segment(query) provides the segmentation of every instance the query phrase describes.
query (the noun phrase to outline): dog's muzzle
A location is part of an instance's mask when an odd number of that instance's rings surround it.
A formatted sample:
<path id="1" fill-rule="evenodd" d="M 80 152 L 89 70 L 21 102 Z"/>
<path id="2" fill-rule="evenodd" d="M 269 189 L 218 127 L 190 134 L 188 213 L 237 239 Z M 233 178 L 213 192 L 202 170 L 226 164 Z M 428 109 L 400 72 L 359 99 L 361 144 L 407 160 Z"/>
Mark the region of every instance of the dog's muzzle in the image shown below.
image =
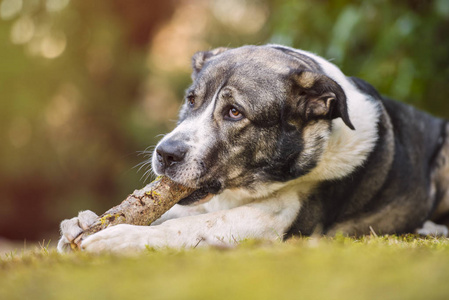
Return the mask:
<path id="1" fill-rule="evenodd" d="M 159 174 L 163 174 L 171 178 L 172 180 L 177 181 L 175 176 L 170 176 L 182 172 L 182 165 L 185 161 L 188 151 L 188 146 L 182 141 L 173 139 L 169 139 L 159 144 L 155 151 L 156 155 L 156 163 L 154 167 L 156 172 Z M 206 184 L 200 187 L 190 195 L 177 203 L 183 205 L 199 204 L 206 202 L 212 198 L 213 194 L 216 194 L 220 189 L 222 185 L 216 184 Z"/>

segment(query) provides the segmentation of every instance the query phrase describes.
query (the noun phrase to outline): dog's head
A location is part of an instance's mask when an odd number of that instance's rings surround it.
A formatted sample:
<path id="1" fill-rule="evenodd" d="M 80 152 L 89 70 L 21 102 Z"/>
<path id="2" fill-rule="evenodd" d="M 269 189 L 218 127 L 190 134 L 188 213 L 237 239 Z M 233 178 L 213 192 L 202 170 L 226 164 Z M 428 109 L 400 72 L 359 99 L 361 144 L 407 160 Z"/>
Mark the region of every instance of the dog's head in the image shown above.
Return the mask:
<path id="1" fill-rule="evenodd" d="M 187 89 L 184 103 L 180 112 L 178 126 L 161 140 L 154 151 L 152 162 L 154 171 L 160 175 L 166 175 L 176 182 L 208 192 L 218 193 L 226 189 L 242 188 L 252 190 L 264 183 L 289 181 L 306 174 L 314 168 L 319 160 L 329 136 L 333 119 L 341 118 L 348 127 L 353 128 L 348 116 L 345 92 L 337 83 L 322 73 L 319 65 L 312 58 L 288 49 L 271 46 L 248 46 L 234 49 L 221 48 L 206 52 L 199 52 L 193 56 L 193 84 Z"/>

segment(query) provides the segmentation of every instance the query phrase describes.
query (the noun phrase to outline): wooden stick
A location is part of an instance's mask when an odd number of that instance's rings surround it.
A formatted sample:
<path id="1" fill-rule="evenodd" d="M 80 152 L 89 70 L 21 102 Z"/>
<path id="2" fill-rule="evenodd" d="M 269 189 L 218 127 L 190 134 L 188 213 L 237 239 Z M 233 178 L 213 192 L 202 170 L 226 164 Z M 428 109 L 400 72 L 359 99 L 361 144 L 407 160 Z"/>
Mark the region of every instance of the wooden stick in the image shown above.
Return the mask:
<path id="1" fill-rule="evenodd" d="M 191 194 L 195 190 L 172 181 L 167 177 L 163 176 L 158 178 L 141 190 L 137 190 L 126 198 L 122 203 L 110 209 L 100 216 L 98 220 L 74 239 L 71 243 L 72 250 L 80 249 L 82 239 L 101 230 L 113 225 L 122 224 L 145 225 L 149 225 L 156 220 L 178 202 Z"/>

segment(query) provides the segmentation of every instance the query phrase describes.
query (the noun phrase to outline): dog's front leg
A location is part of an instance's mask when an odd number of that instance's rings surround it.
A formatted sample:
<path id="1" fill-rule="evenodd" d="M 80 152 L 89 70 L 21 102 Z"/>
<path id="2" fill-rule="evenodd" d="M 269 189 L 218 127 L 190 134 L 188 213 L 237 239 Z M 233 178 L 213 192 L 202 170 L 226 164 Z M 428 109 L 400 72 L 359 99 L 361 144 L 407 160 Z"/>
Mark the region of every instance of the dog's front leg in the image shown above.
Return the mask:
<path id="1" fill-rule="evenodd" d="M 185 217 L 169 220 L 159 225 L 151 226 L 116 225 L 99 232 L 87 238 L 82 244 L 82 248 L 88 251 L 96 252 L 105 250 L 118 252 L 128 250 L 144 249 L 146 246 L 158 248 L 163 247 L 181 248 L 186 247 L 193 247 L 205 245 L 219 245 L 228 246 L 248 238 L 276 240 L 281 239 L 284 233 L 290 228 L 300 209 L 300 203 L 297 197 L 286 197 L 279 199 L 271 199 L 255 202 L 242 206 L 227 210 L 218 211 L 199 215 Z"/>
<path id="2" fill-rule="evenodd" d="M 207 212 L 203 204 L 201 204 L 194 206 L 185 206 L 176 204 L 175 206 L 174 206 L 165 213 L 158 219 L 151 224 L 151 226 L 159 225 L 168 220 L 185 217 L 188 216 L 192 216 L 206 213 Z"/>

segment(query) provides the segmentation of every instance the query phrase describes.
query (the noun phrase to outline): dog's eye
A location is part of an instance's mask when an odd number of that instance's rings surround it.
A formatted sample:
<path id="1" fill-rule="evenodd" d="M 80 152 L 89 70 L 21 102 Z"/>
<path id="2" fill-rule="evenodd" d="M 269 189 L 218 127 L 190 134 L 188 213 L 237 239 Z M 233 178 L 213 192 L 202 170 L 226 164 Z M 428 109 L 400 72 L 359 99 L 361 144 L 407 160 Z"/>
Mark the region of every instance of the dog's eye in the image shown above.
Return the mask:
<path id="1" fill-rule="evenodd" d="M 190 106 L 193 106 L 195 103 L 195 97 L 194 95 L 191 95 L 187 96 L 187 101 Z"/>
<path id="2" fill-rule="evenodd" d="M 239 120 L 243 118 L 243 116 L 241 112 L 234 107 L 231 107 L 229 111 L 229 117 L 233 120 Z"/>

